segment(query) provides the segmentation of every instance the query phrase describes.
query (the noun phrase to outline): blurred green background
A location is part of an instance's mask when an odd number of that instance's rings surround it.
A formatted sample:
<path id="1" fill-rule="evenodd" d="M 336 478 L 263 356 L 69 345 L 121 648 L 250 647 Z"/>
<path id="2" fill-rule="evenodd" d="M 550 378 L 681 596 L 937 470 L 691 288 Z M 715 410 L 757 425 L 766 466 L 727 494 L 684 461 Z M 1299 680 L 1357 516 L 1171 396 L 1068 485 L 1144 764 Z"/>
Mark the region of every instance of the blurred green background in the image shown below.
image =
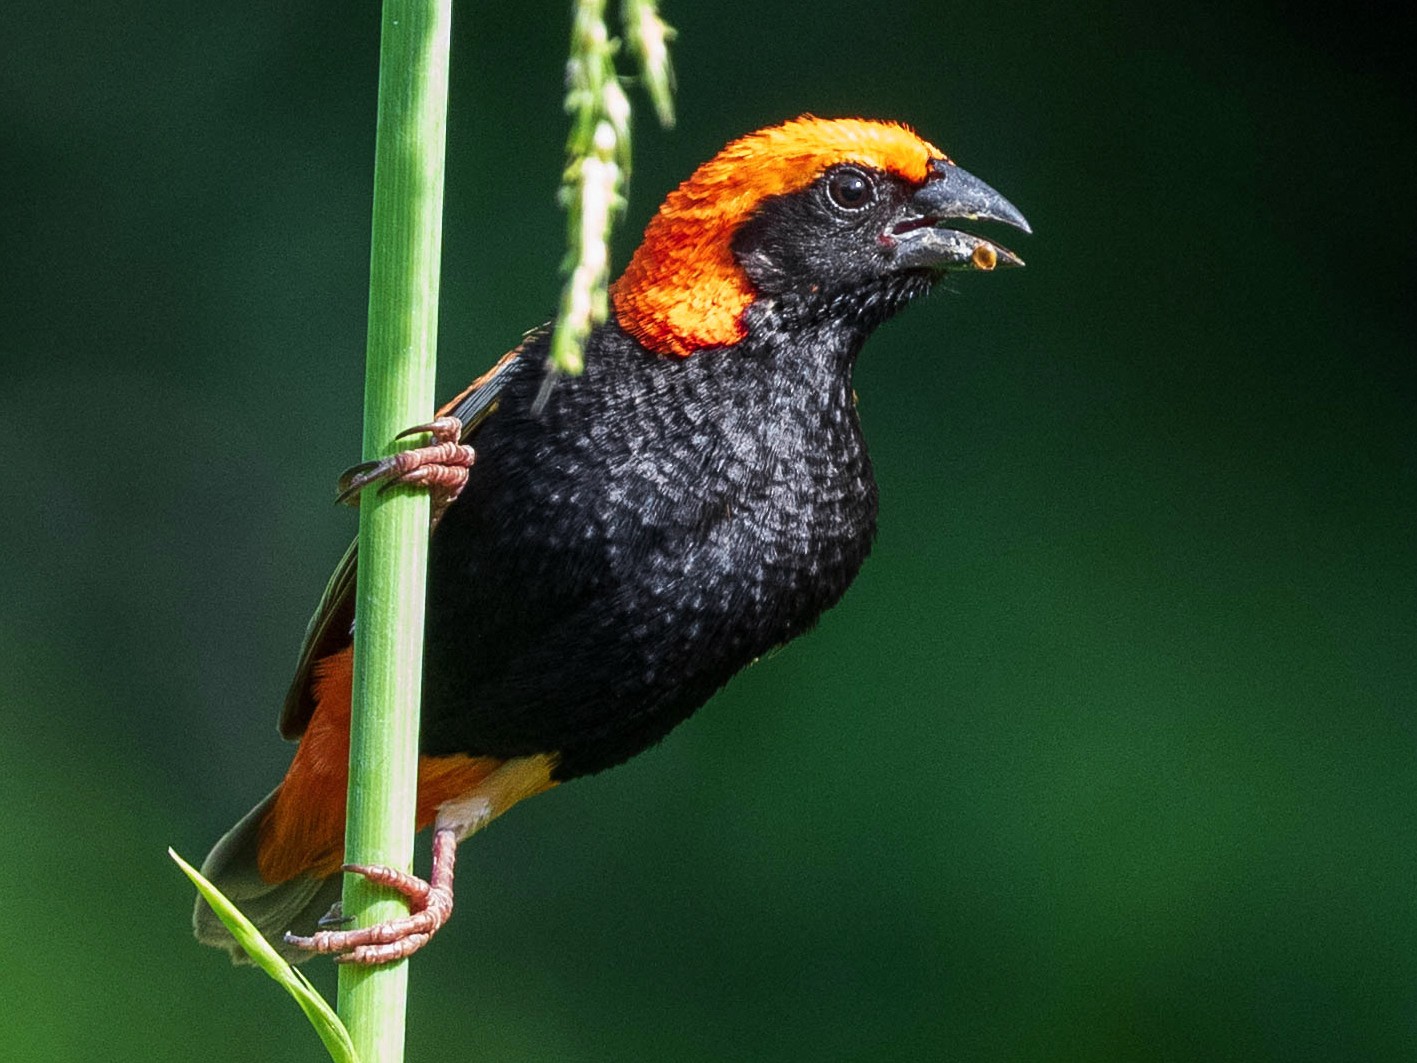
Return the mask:
<path id="1" fill-rule="evenodd" d="M 523 805 L 463 852 L 457 917 L 412 971 L 410 1060 L 1388 1060 L 1417 1055 L 1417 728 L 1417 637 L 1412 341 L 1414 106 L 1399 81 L 1406 38 L 1382 12 L 1297 14 L 1284 5 L 724 3 L 667 5 L 679 29 L 680 128 L 664 134 L 640 111 L 631 207 L 618 263 L 665 192 L 732 136 L 805 111 L 903 118 L 1017 203 L 1034 224 L 1024 273 L 964 278 L 882 330 L 865 351 L 856 380 L 883 494 L 880 543 L 855 588 L 814 634 L 752 669 L 666 743 L 628 766 Z M 356 521 L 330 504 L 336 474 L 358 456 L 378 15 L 376 5 L 142 1 L 118 7 L 59 3 L 12 14 L 0 43 L 0 304 L 3 308 L 0 630 L 0 902 L 8 916 L 0 984 L 1 1057 L 19 1060 L 315 1060 L 322 1049 L 274 985 L 190 940 L 190 887 L 163 854 L 169 842 L 193 860 L 281 775 L 290 753 L 272 727 L 306 620 Z M 443 391 L 456 391 L 554 307 L 564 224 L 553 199 L 562 157 L 561 71 L 569 20 L 563 5 L 488 4 L 456 11 L 441 357 Z"/>

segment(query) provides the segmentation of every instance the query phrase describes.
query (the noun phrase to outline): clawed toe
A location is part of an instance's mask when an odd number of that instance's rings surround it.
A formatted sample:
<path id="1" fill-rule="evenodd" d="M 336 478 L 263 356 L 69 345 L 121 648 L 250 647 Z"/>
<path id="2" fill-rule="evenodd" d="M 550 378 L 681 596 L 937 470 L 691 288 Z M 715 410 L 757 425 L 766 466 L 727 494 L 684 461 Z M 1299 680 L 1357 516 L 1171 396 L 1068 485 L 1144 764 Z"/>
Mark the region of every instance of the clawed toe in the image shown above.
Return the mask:
<path id="1" fill-rule="evenodd" d="M 419 434 L 429 434 L 436 443 L 451 442 L 459 442 L 463 431 L 463 425 L 461 420 L 452 416 L 443 416 L 425 424 L 419 425 L 406 429 L 398 434 L 395 438 L 400 439 Z"/>
<path id="2" fill-rule="evenodd" d="M 432 444 L 399 452 L 384 458 L 360 463 L 347 470 L 338 481 L 337 503 L 353 503 L 364 489 L 381 482 L 380 493 L 398 485 L 422 486 L 430 489 L 432 501 L 432 519 L 435 524 L 460 494 L 468 479 L 468 472 L 476 458 L 474 448 L 460 442 L 463 429 L 459 418 L 445 416 L 428 423 L 407 429 L 396 438 L 428 433 L 433 439 Z"/>
<path id="3" fill-rule="evenodd" d="M 316 924 L 321 928 L 309 937 L 286 933 L 283 938 L 287 944 L 321 954 L 336 954 L 336 962 L 369 965 L 385 963 L 405 958 L 422 948 L 449 918 L 453 908 L 453 868 L 457 841 L 455 832 L 445 829 L 435 830 L 433 867 L 429 882 L 394 868 L 381 865 L 345 864 L 343 871 L 361 875 L 371 882 L 397 891 L 409 899 L 411 911 L 408 916 L 361 929 L 341 930 L 323 928 L 346 921 L 342 911 L 334 908 Z"/>
<path id="4" fill-rule="evenodd" d="M 288 933 L 283 937 L 287 944 L 322 954 L 336 954 L 336 960 L 341 963 L 372 964 L 389 962 L 411 955 L 428 942 L 436 931 L 447 921 L 452 909 L 452 891 L 433 888 L 421 880 L 406 876 L 417 887 L 406 891 L 396 885 L 400 892 L 417 893 L 422 897 L 418 910 L 406 917 L 355 930 L 320 930 L 307 937 Z M 369 876 L 371 880 L 387 884 L 380 876 Z M 386 868 L 372 868 L 376 871 L 393 871 Z"/>
<path id="5" fill-rule="evenodd" d="M 384 865 L 370 865 L 344 864 L 341 869 L 346 872 L 360 875 L 372 882 L 385 886 L 405 895 L 412 906 L 417 907 L 426 904 L 432 888 L 428 882 L 415 876 Z"/>
<path id="6" fill-rule="evenodd" d="M 352 921 L 352 917 L 344 915 L 342 901 L 336 901 L 325 914 L 318 919 L 316 924 L 319 929 L 327 929 L 346 925 Z"/>

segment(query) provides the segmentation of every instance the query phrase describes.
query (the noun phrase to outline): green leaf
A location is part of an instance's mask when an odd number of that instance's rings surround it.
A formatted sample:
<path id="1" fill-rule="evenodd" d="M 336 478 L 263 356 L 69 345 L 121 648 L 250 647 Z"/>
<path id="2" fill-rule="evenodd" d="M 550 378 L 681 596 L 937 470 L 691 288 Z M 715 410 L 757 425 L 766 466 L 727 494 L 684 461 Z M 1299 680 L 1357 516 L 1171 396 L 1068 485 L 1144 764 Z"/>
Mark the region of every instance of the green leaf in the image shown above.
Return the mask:
<path id="1" fill-rule="evenodd" d="M 332 1059 L 339 1063 L 358 1063 L 358 1057 L 349 1033 L 337 1015 L 304 975 L 282 957 L 230 900 L 169 846 L 168 854 L 195 885 L 198 891 L 256 964 L 287 991 L 296 1001 L 324 1043 Z"/>

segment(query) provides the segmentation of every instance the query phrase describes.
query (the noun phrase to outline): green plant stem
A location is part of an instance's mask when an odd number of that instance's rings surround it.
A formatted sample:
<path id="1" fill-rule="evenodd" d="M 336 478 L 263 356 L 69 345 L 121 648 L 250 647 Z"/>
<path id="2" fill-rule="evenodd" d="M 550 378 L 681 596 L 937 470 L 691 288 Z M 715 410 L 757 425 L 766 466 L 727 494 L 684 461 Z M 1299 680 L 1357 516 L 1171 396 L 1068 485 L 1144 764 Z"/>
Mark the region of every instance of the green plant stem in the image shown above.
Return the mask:
<path id="1" fill-rule="evenodd" d="M 393 438 L 407 427 L 428 420 L 433 411 L 451 0 L 386 0 L 383 5 L 374 190 L 363 451 L 368 460 L 399 449 Z M 429 504 L 425 491 L 400 488 L 386 492 L 371 490 L 361 499 L 346 859 L 410 869 L 412 859 Z M 403 1059 L 407 961 L 373 967 L 342 966 L 339 978 L 338 1010 L 364 1063 L 394 1063 Z M 406 902 L 356 876 L 346 876 L 342 903 L 355 928 L 407 915 Z"/>

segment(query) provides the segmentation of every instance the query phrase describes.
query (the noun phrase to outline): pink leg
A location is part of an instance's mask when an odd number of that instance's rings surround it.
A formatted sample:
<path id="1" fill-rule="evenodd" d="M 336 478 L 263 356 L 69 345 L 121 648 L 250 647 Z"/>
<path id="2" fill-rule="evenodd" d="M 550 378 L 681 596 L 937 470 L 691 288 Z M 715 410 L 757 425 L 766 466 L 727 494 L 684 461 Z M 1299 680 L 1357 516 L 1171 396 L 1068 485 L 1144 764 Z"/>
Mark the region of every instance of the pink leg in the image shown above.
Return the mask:
<path id="1" fill-rule="evenodd" d="M 433 857 L 430 878 L 426 881 L 390 867 L 346 864 L 344 871 L 362 875 L 370 881 L 393 889 L 408 897 L 412 911 L 409 916 L 362 929 L 343 931 L 319 931 L 308 938 L 286 933 L 286 943 L 320 953 L 339 953 L 335 962 L 372 965 L 385 963 L 408 957 L 425 945 L 450 916 L 453 908 L 453 880 L 457 843 L 455 829 L 436 828 L 433 837 Z"/>
<path id="2" fill-rule="evenodd" d="M 475 451 L 471 446 L 461 443 L 463 427 L 459 418 L 446 416 L 401 432 L 397 439 L 426 432 L 433 437 L 433 444 L 400 452 L 380 460 L 361 463 L 346 471 L 340 478 L 338 502 L 347 502 L 357 497 L 363 489 L 383 480 L 381 491 L 400 483 L 430 487 L 432 502 L 432 522 L 435 526 L 466 484 L 469 469 L 475 460 Z"/>

